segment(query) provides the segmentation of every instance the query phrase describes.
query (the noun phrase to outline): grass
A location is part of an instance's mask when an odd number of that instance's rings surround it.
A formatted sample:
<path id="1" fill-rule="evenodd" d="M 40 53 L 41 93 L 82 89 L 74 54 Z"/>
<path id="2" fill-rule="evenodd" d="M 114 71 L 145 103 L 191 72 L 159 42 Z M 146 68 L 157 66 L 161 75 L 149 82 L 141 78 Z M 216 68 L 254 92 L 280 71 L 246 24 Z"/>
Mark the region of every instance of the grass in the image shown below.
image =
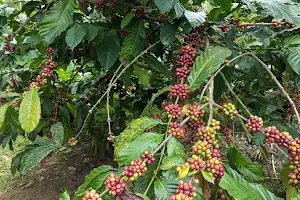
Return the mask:
<path id="1" fill-rule="evenodd" d="M 21 136 L 19 136 L 16 140 L 14 144 L 14 151 L 9 150 L 9 147 L 3 148 L 0 145 L 0 194 L 3 193 L 5 193 L 9 188 L 14 177 L 11 173 L 10 169 L 11 163 L 12 158 L 19 152 L 21 151 L 26 144 L 30 143 L 29 140 L 28 140 Z"/>

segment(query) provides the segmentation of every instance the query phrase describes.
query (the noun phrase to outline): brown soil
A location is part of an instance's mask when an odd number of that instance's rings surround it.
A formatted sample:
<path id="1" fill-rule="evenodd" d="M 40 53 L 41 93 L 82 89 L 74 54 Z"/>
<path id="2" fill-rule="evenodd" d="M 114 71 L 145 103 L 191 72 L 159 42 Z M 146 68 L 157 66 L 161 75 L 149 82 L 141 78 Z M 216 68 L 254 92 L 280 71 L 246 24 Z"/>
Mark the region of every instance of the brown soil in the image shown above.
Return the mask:
<path id="1" fill-rule="evenodd" d="M 41 162 L 40 166 L 25 175 L 25 176 L 15 179 L 12 188 L 5 194 L 0 195 L 0 200 L 52 200 L 59 199 L 60 193 L 66 190 L 74 192 L 84 181 L 85 176 L 94 168 L 104 164 L 112 165 L 112 161 L 99 162 L 99 159 L 92 149 L 87 146 L 78 146 L 73 148 L 70 152 L 58 153 L 48 156 L 45 160 Z"/>

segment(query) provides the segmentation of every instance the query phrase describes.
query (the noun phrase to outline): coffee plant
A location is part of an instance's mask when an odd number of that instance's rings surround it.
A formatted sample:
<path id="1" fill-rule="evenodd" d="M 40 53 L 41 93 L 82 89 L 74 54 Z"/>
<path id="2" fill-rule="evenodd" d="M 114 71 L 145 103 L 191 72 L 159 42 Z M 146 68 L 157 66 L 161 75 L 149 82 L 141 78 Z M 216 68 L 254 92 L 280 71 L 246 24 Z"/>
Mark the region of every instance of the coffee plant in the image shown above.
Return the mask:
<path id="1" fill-rule="evenodd" d="M 0 88 L 0 140 L 3 147 L 8 145 L 12 150 L 17 137 L 25 137 L 33 141 L 12 159 L 11 172 L 25 174 L 51 153 L 73 148 L 77 145 L 89 144 L 102 157 L 114 157 L 117 168 L 107 165 L 103 165 L 92 170 L 80 187 L 70 195 L 77 200 L 123 199 L 192 200 L 211 199 L 264 200 L 283 199 L 294 200 L 300 198 L 300 141 L 299 137 L 300 119 L 298 111 L 300 104 L 300 0 L 176 0 L 51 0 L 45 1 L 21 1 L 16 5 L 0 1 Z M 275 154 L 281 162 L 276 170 L 274 162 Z M 252 158 L 253 149 L 260 155 L 260 159 Z M 69 193 L 65 192 L 60 199 L 70 199 Z"/>

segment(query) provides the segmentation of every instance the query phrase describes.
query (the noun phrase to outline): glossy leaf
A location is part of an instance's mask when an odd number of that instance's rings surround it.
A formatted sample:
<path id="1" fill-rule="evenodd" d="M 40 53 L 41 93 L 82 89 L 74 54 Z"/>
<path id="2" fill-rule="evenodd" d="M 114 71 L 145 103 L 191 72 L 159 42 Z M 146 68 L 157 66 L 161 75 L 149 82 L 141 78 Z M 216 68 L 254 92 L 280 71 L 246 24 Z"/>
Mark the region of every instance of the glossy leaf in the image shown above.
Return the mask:
<path id="1" fill-rule="evenodd" d="M 286 188 L 289 186 L 288 179 L 288 175 L 291 171 L 291 168 L 290 170 L 289 165 L 291 164 L 287 163 L 283 165 L 280 170 L 280 177 L 282 182 L 282 186 Z"/>
<path id="2" fill-rule="evenodd" d="M 97 53 L 98 59 L 102 67 L 104 67 L 107 69 L 111 68 L 118 59 L 119 55 L 120 47 L 119 39 L 116 32 L 114 31 L 106 31 L 104 35 L 104 39 L 99 43 L 97 45 Z"/>
<path id="3" fill-rule="evenodd" d="M 241 182 L 246 182 L 246 181 L 243 176 L 233 169 L 228 165 L 225 164 L 224 166 L 226 173 L 230 175 L 234 180 Z"/>
<path id="4" fill-rule="evenodd" d="M 100 188 L 104 183 L 105 179 L 111 174 L 112 167 L 108 165 L 103 165 L 101 166 L 96 168 L 91 171 L 90 174 L 85 177 L 85 182 L 79 187 L 75 193 L 75 200 L 79 200 L 82 199 L 83 196 L 86 189 L 91 188 L 96 190 Z"/>
<path id="5" fill-rule="evenodd" d="M 253 134 L 252 140 L 252 144 L 260 146 L 265 144 L 265 134 L 264 134 L 260 132 L 258 133 Z"/>
<path id="6" fill-rule="evenodd" d="M 116 156 L 118 163 L 120 166 L 125 165 L 130 165 L 131 161 L 136 160 L 134 159 L 138 158 L 142 155 L 143 151 L 148 150 L 151 152 L 158 146 L 163 139 L 163 135 L 162 134 L 154 133 L 148 132 L 150 133 L 145 133 L 141 135 L 140 135 L 135 139 L 129 143 L 125 144 L 123 144 L 123 146 L 120 150 L 120 151 Z"/>
<path id="7" fill-rule="evenodd" d="M 286 191 L 286 200 L 300 200 L 300 194 L 295 187 L 289 186 Z"/>
<path id="8" fill-rule="evenodd" d="M 190 90 L 195 90 L 199 88 L 211 74 L 217 70 L 223 64 L 225 59 L 231 55 L 231 51 L 229 49 L 222 47 L 209 47 L 204 50 L 197 58 L 189 76 L 188 77 L 188 81 Z"/>
<path id="9" fill-rule="evenodd" d="M 240 166 L 237 166 L 237 169 L 243 174 L 246 179 L 253 182 L 256 181 L 263 181 L 264 179 L 262 167 L 259 163 L 253 163 L 249 164 Z"/>
<path id="10" fill-rule="evenodd" d="M 180 170 L 178 173 L 178 178 L 181 178 L 179 179 L 184 178 L 188 175 L 190 167 L 188 166 L 185 167 L 181 169 Z"/>
<path id="11" fill-rule="evenodd" d="M 203 176 L 205 180 L 213 184 L 214 184 L 215 179 L 213 175 L 211 173 L 201 170 Z"/>
<path id="12" fill-rule="evenodd" d="M 121 25 L 121 29 L 124 29 L 131 21 L 134 17 L 135 16 L 134 13 L 130 12 L 130 13 L 126 15 L 124 19 L 122 20 Z"/>
<path id="13" fill-rule="evenodd" d="M 171 156 L 165 156 L 162 161 L 162 163 L 160 167 L 161 170 L 167 170 L 179 165 L 180 164 L 186 163 L 185 162 L 185 161 L 181 159 L 178 155 L 175 155 Z"/>
<path id="14" fill-rule="evenodd" d="M 229 161 L 230 165 L 240 165 L 238 166 L 246 165 L 251 163 L 251 160 L 243 155 L 244 154 L 240 153 L 239 149 L 238 149 L 235 147 L 231 147 L 228 152 L 227 155 L 227 157 Z"/>
<path id="15" fill-rule="evenodd" d="M 43 19 L 39 25 L 39 34 L 43 39 L 46 44 L 49 44 L 53 42 L 55 38 L 61 34 L 63 32 L 69 27 L 69 25 L 73 23 L 74 4 L 74 0 L 61 0 L 63 1 L 59 1 L 52 6 L 49 11 L 46 12 L 46 16 Z"/>
<path id="16" fill-rule="evenodd" d="M 184 14 L 188 21 L 190 22 L 191 26 L 195 28 L 196 27 L 200 25 L 204 22 L 205 22 L 207 15 L 206 17 L 206 13 L 202 12 L 194 12 L 186 10 L 185 10 Z"/>
<path id="17" fill-rule="evenodd" d="M 128 142 L 129 143 L 141 134 L 145 132 L 143 131 L 147 128 L 151 128 L 158 125 L 158 124 L 162 123 L 161 120 L 154 119 L 147 117 L 142 117 L 132 121 L 126 128 L 119 136 L 115 137 L 114 148 L 115 146 L 115 157 L 119 154 L 120 150 L 125 146 L 128 146 Z"/>
<path id="18" fill-rule="evenodd" d="M 19 121 L 21 125 L 21 127 L 26 131 L 24 132 L 28 133 L 34 130 L 37 126 L 39 122 L 41 115 L 41 108 L 39 95 L 37 90 L 36 89 L 32 89 L 28 91 L 27 91 L 25 96 L 20 105 L 19 114 Z"/>
<path id="19" fill-rule="evenodd" d="M 98 34 L 98 32 L 101 28 L 98 27 L 92 24 L 86 23 L 87 24 L 82 24 L 81 26 L 84 30 L 86 32 L 86 36 L 85 37 L 90 41 L 94 40 Z"/>
<path id="20" fill-rule="evenodd" d="M 150 165 L 147 166 L 147 171 L 146 175 L 138 178 L 135 182 L 134 187 L 134 191 L 140 193 L 144 193 L 149 184 L 151 180 L 154 175 L 155 170 L 157 169 L 158 161 L 156 161 Z M 154 192 L 153 187 L 153 185 L 152 185 L 149 190 L 147 194 L 147 196 L 151 196 Z"/>
<path id="21" fill-rule="evenodd" d="M 167 143 L 167 152 L 168 156 L 178 156 L 183 160 L 187 160 L 188 156 L 184 147 L 176 138 L 172 137 Z"/>
<path id="22" fill-rule="evenodd" d="M 294 35 L 289 37 L 288 37 L 284 39 L 284 42 L 283 42 L 285 46 L 296 45 L 300 45 L 300 35 Z"/>
<path id="23" fill-rule="evenodd" d="M 165 22 L 161 29 L 160 35 L 160 39 L 163 45 L 168 46 L 172 44 L 175 39 L 175 34 L 177 29 L 177 25 L 175 24 L 171 24 L 171 23 L 167 21 L 168 22 Z"/>
<path id="24" fill-rule="evenodd" d="M 176 1 L 174 0 L 154 0 L 154 2 L 159 9 L 160 11 L 164 12 L 168 12 L 173 8 Z"/>
<path id="25" fill-rule="evenodd" d="M 234 199 L 239 200 L 244 200 L 248 199 L 255 200 L 284 200 L 281 198 L 277 197 L 263 186 L 259 184 L 255 184 L 246 182 L 242 182 L 234 180 L 230 175 L 226 174 L 221 178 L 221 179 L 219 186 L 227 191 Z"/>
<path id="26" fill-rule="evenodd" d="M 74 24 L 67 32 L 66 37 L 66 42 L 71 49 L 72 50 L 82 41 L 86 34 L 86 32 L 85 28 L 78 24 Z"/>
<path id="27" fill-rule="evenodd" d="M 300 47 L 295 47 L 293 48 L 289 48 L 289 54 L 287 59 L 289 64 L 290 64 L 295 73 L 298 73 L 296 74 L 300 75 Z"/>
<path id="28" fill-rule="evenodd" d="M 177 186 L 176 181 L 172 180 L 162 179 L 157 179 L 154 183 L 154 190 L 155 192 L 156 200 L 165 200 L 169 198 L 170 196 L 174 194 L 177 188 Z"/>
<path id="29" fill-rule="evenodd" d="M 149 78 L 148 70 L 145 70 L 140 67 L 135 65 L 134 68 L 134 73 L 138 78 L 139 82 L 146 88 L 149 88 L 150 76 Z"/>
<path id="30" fill-rule="evenodd" d="M 163 73 L 164 74 L 169 75 L 171 74 L 169 68 L 165 65 L 152 55 L 150 54 L 145 54 L 143 57 L 146 63 L 151 66 L 151 70 L 155 72 Z"/>
<path id="31" fill-rule="evenodd" d="M 11 104 L 12 103 L 7 103 L 3 104 L 0 108 L 0 128 L 1 128 L 4 122 L 6 114 L 6 112 L 8 108 Z"/>
<path id="32" fill-rule="evenodd" d="M 57 145 L 61 146 L 63 142 L 64 138 L 64 128 L 61 122 L 59 122 L 57 123 L 52 125 L 51 127 L 51 131 L 53 139 Z"/>

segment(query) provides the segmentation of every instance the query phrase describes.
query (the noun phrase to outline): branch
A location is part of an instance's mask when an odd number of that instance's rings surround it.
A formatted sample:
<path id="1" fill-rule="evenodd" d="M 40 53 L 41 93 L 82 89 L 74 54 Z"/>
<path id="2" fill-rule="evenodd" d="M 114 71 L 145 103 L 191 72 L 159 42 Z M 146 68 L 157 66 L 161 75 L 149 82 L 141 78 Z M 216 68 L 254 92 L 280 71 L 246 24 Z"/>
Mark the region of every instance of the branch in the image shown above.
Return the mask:
<path id="1" fill-rule="evenodd" d="M 277 85 L 283 94 L 285 95 L 289 102 L 292 106 L 296 116 L 298 126 L 300 127 L 300 117 L 296 107 L 293 101 L 280 83 L 277 79 L 276 77 L 271 71 L 265 63 L 255 55 L 252 53 L 249 54 L 260 63 L 266 70 L 270 75 L 273 80 Z"/>
<path id="2" fill-rule="evenodd" d="M 214 79 L 212 79 L 211 83 L 210 81 L 209 90 L 209 111 L 210 109 L 209 117 L 208 121 L 207 126 L 210 126 L 211 122 L 213 118 L 213 105 L 214 101 L 213 97 L 214 85 Z"/>
<path id="3" fill-rule="evenodd" d="M 224 107 L 214 102 L 213 105 L 221 109 L 224 109 Z M 248 121 L 246 120 L 248 119 L 243 116 L 239 114 L 236 115 L 245 121 Z"/>
<path id="4" fill-rule="evenodd" d="M 233 90 L 230 85 L 226 78 L 222 72 L 220 72 L 220 74 L 229 90 L 232 94 L 238 101 L 244 109 L 250 116 L 252 115 L 249 110 L 243 103 L 237 95 Z"/>

